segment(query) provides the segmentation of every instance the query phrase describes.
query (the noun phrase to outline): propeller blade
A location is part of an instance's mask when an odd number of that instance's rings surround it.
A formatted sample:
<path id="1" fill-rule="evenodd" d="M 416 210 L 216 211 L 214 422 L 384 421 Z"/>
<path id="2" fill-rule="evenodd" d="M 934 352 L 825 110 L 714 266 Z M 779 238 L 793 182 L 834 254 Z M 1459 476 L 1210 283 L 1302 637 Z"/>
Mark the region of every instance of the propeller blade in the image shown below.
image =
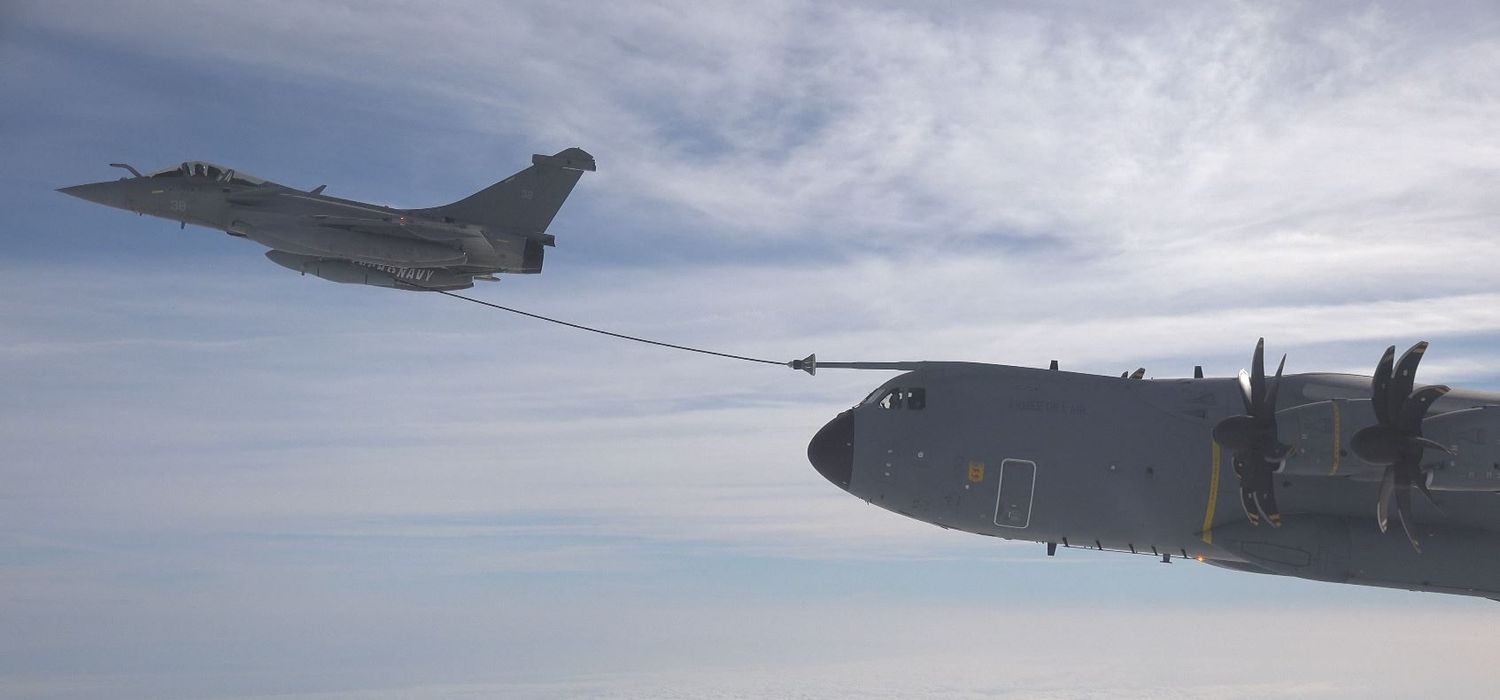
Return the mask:
<path id="1" fill-rule="evenodd" d="M 1412 546 L 1417 552 L 1421 554 L 1421 546 L 1413 531 L 1414 521 L 1411 514 L 1411 507 L 1410 484 L 1404 484 L 1394 492 L 1397 506 L 1397 515 L 1402 527 Z"/>
<path id="2" fill-rule="evenodd" d="M 1264 367 L 1264 338 L 1260 338 L 1257 343 L 1253 356 L 1250 382 L 1251 390 L 1249 414 L 1258 418 L 1265 403 L 1266 391 L 1266 381 Z"/>
<path id="3" fill-rule="evenodd" d="M 1248 497 L 1249 504 L 1246 508 L 1275 527 L 1280 527 L 1281 518 L 1274 494 L 1274 464 L 1264 460 L 1264 456 L 1255 450 L 1248 459 L 1239 459 L 1243 466 L 1243 475 L 1241 479 L 1242 497 Z"/>
<path id="4" fill-rule="evenodd" d="M 1450 391 L 1448 387 L 1439 385 L 1424 387 L 1414 391 L 1416 370 L 1428 346 L 1427 341 L 1420 341 L 1407 350 L 1398 361 L 1393 361 L 1395 346 L 1387 347 L 1372 378 L 1372 404 L 1378 424 L 1360 429 L 1351 439 L 1351 447 L 1360 458 L 1378 464 L 1390 460 L 1381 482 L 1377 502 L 1377 523 L 1382 533 L 1387 531 L 1392 500 L 1395 502 L 1397 516 L 1414 550 L 1422 552 L 1416 535 L 1411 493 L 1414 484 L 1436 506 L 1421 468 L 1423 451 L 1432 449 L 1453 454 L 1452 449 L 1422 435 L 1422 423 L 1433 403 Z"/>
<path id="5" fill-rule="evenodd" d="M 1260 509 L 1255 497 L 1255 493 L 1242 485 L 1241 490 L 1241 497 L 1242 506 L 1249 522 L 1254 526 L 1258 526 L 1261 521 Z"/>
<path id="6" fill-rule="evenodd" d="M 1372 378 L 1372 406 L 1376 415 L 1377 423 L 1383 425 L 1390 423 L 1392 418 L 1389 408 L 1389 389 L 1391 382 L 1395 349 L 1394 345 L 1389 347 L 1382 356 Z"/>
<path id="7" fill-rule="evenodd" d="M 1257 341 L 1250 372 L 1239 371 L 1239 383 L 1246 414 L 1227 417 L 1219 421 L 1213 429 L 1213 438 L 1220 447 L 1232 450 L 1234 469 L 1240 483 L 1241 505 L 1251 525 L 1259 525 L 1262 520 L 1269 521 L 1274 528 L 1282 523 L 1275 497 L 1275 473 L 1292 448 L 1278 442 L 1275 407 L 1286 358 L 1282 358 L 1272 382 L 1267 382 L 1264 360 L 1264 337 Z"/>
<path id="8" fill-rule="evenodd" d="M 1449 387 L 1441 385 L 1426 386 L 1409 395 L 1400 406 L 1398 413 L 1393 414 L 1397 430 L 1402 434 L 1417 437 L 1421 435 L 1421 424 L 1432 403 L 1450 391 Z"/>
<path id="9" fill-rule="evenodd" d="M 1274 527 L 1281 527 L 1281 517 L 1269 479 L 1264 488 L 1254 493 L 1256 504 L 1262 516 Z"/>
<path id="10" fill-rule="evenodd" d="M 1250 465 L 1244 456 L 1245 452 L 1235 451 L 1233 458 L 1233 468 L 1240 485 L 1241 504 L 1247 518 L 1252 525 L 1259 526 L 1261 518 L 1260 510 L 1255 498 L 1252 483 L 1253 476 L 1250 471 Z"/>
<path id="11" fill-rule="evenodd" d="M 1266 401 L 1271 413 L 1275 413 L 1280 384 L 1287 356 L 1284 354 L 1279 363 L 1273 379 L 1269 385 L 1267 390 Z"/>
<path id="12" fill-rule="evenodd" d="M 1419 474 L 1419 478 L 1416 480 L 1415 484 L 1431 505 L 1440 512 L 1445 512 L 1441 505 L 1437 502 L 1430 489 L 1427 483 L 1427 475 L 1425 474 Z"/>
<path id="13" fill-rule="evenodd" d="M 1421 340 L 1404 353 L 1396 363 L 1387 392 L 1385 401 L 1387 405 L 1387 420 L 1399 420 L 1408 397 L 1412 394 L 1416 370 L 1428 346 L 1427 342 Z"/>
<path id="14" fill-rule="evenodd" d="M 1457 455 L 1456 451 L 1450 447 L 1437 442 L 1431 439 L 1423 437 L 1410 438 L 1411 442 L 1424 448 L 1433 449 L 1452 455 Z"/>
<path id="15" fill-rule="evenodd" d="M 1395 485 L 1395 468 L 1393 464 L 1386 468 L 1380 485 L 1377 503 L 1377 523 L 1382 534 L 1387 531 L 1390 504 L 1393 496 Z"/>
<path id="16" fill-rule="evenodd" d="M 1286 359 L 1284 354 L 1273 378 L 1267 382 L 1263 397 L 1264 404 L 1260 406 L 1255 417 L 1262 429 L 1263 449 L 1268 450 L 1263 456 L 1267 461 L 1280 462 L 1285 453 L 1284 446 L 1279 444 L 1275 414 L 1280 382 Z"/>

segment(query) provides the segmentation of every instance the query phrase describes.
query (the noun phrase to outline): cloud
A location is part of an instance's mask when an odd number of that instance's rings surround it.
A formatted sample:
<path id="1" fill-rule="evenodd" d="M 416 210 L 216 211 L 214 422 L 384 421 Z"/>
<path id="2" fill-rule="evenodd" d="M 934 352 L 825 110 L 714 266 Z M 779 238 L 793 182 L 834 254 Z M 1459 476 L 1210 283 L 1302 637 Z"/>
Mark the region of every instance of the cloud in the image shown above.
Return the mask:
<path id="1" fill-rule="evenodd" d="M 443 127 L 588 144 L 604 164 L 582 186 L 549 270 L 554 280 L 578 260 L 641 276 L 652 305 L 669 289 L 714 289 L 718 308 L 659 315 L 700 338 L 705 328 L 682 319 L 726 317 L 806 339 L 819 328 L 865 326 L 853 348 L 998 359 L 997 344 L 1072 357 L 1087 341 L 1049 329 L 1018 342 L 1004 340 L 1042 316 L 1089 334 L 1079 317 L 1112 316 L 1113 353 L 1160 355 L 1161 324 L 1196 313 L 1209 326 L 1227 309 L 1244 311 L 1247 326 L 1195 327 L 1189 337 L 1224 351 L 1260 334 L 1339 343 L 1357 324 L 1384 335 L 1462 330 L 1487 292 L 1497 212 L 1491 196 L 1497 153 L 1483 145 L 1498 104 L 1483 86 L 1494 83 L 1493 16 L 1461 9 L 1441 19 L 1388 5 L 1315 11 L 1291 6 L 1192 8 L 1158 23 L 1126 10 L 1100 14 L 979 5 L 953 16 L 891 7 L 774 5 L 747 16 L 724 7 L 690 12 L 670 3 L 625 9 L 586 5 L 450 6 L 450 12 L 413 16 L 397 3 L 345 8 L 292 3 L 249 10 L 232 3 L 206 3 L 190 25 L 166 20 L 177 8 L 151 5 L 127 13 L 53 11 L 36 16 L 55 28 L 155 53 L 180 51 L 315 84 L 357 85 L 379 99 L 403 95 L 444 113 Z M 493 153 L 457 139 L 434 145 L 425 131 L 391 143 L 412 153 L 413 179 L 426 181 L 438 167 L 467 188 L 493 171 Z M 563 308 L 579 316 L 608 307 L 608 318 L 648 319 L 643 298 L 578 296 Z M 394 26 L 421 52 L 403 51 L 377 40 Z M 897 348 L 873 341 L 917 324 Z M 703 263 L 724 255 L 746 260 L 733 266 Z M 558 280 L 570 288 L 590 281 L 578 274 Z M 456 185 L 414 200 L 450 197 Z M 788 292 L 767 304 L 766 285 Z M 1392 311 L 1373 325 L 1364 313 Z M 989 339 L 954 338 L 963 329 Z M 739 285 L 710 283 L 730 274 Z"/>
<path id="2" fill-rule="evenodd" d="M 458 3 L 420 12 L 403 3 L 30 4 L 6 48 L 21 103 L 47 104 L 45 125 L 19 119 L 18 152 L 38 154 L 12 174 L 10 238 L 21 251 L 0 276 L 1 565 L 7 578 L 2 626 L 42 636 L 0 638 L 16 654 L 0 671 L 7 694 L 250 695 L 289 692 L 340 698 L 391 695 L 810 695 L 1081 696 L 1409 695 L 1436 690 L 1456 696 L 1495 684 L 1474 649 L 1473 601 L 1264 578 L 1082 553 L 1048 562 L 1034 549 L 941 530 L 859 503 L 813 473 L 802 451 L 815 429 L 888 375 L 788 370 L 622 344 L 436 297 L 324 284 L 268 265 L 251 249 L 111 212 L 63 211 L 42 181 L 109 148 L 237 151 L 274 179 L 324 178 L 342 195 L 429 205 L 493 180 L 533 151 L 580 143 L 600 158 L 559 219 L 546 274 L 473 291 L 483 298 L 612 330 L 765 358 L 984 360 L 1112 374 L 1144 364 L 1156 376 L 1234 373 L 1262 334 L 1294 371 L 1367 371 L 1385 344 L 1436 340 L 1422 378 L 1496 387 L 1495 205 L 1496 19 L 1483 8 L 1207 6 L 1171 10 L 951 3 L 938 10 L 862 4 L 728 6 Z M 1391 638 L 1428 638 L 1447 650 L 1410 678 Z M 1245 660 L 1273 657 L 1277 678 L 1244 677 Z M 1223 607 L 1268 598 L 1276 609 Z M 1062 606 L 1102 598 L 1103 611 Z"/>
<path id="3" fill-rule="evenodd" d="M 619 204 L 648 197 L 696 214 L 704 236 L 800 237 L 812 229 L 824 244 L 875 239 L 888 246 L 917 234 L 938 244 L 996 237 L 1043 237 L 1110 246 L 1150 246 L 1186 236 L 1263 240 L 1287 230 L 1339 235 L 1352 222 L 1381 237 L 1397 234 L 1402 217 L 1494 220 L 1485 182 L 1496 158 L 1484 130 L 1500 105 L 1482 87 L 1495 81 L 1490 15 L 1456 16 L 1424 33 L 1412 32 L 1413 17 L 1400 6 L 1352 7 L 1317 13 L 1293 6 L 1189 8 L 1152 23 L 1125 13 L 1074 14 L 1005 6 L 969 5 L 960 20 L 916 10 L 850 5 L 773 4 L 749 13 L 666 3 L 626 8 L 574 5 L 450 5 L 447 12 L 414 14 L 395 2 L 348 8 L 282 2 L 249 10 L 232 3 L 205 3 L 186 24 L 170 4 L 85 14 L 60 7 L 37 18 L 53 26 L 159 53 L 184 51 L 308 80 L 358 84 L 380 95 L 402 95 L 455 110 L 477 130 L 586 141 L 606 165 L 598 179 Z"/>
<path id="4" fill-rule="evenodd" d="M 1134 698 L 1251 697 L 1344 698 L 1432 693 L 1458 698 L 1481 697 L 1495 679 L 1493 671 L 1465 647 L 1424 660 L 1424 674 L 1410 674 L 1388 643 L 1395 631 L 1458 643 L 1485 639 L 1484 623 L 1462 612 L 1370 614 L 1366 611 L 1299 611 L 1292 617 L 1252 608 L 1181 609 L 1163 619 L 1161 612 L 1103 610 L 1066 606 L 1040 611 L 983 603 L 972 605 L 888 607 L 873 616 L 864 604 L 785 608 L 748 605 L 726 618 L 723 608 L 674 607 L 668 612 L 652 606 L 624 612 L 592 609 L 598 630 L 577 636 L 565 671 L 540 679 L 500 657 L 497 675 L 510 674 L 506 680 L 398 681 L 388 687 L 293 693 L 289 696 L 311 700 L 362 700 L 391 697 L 507 697 L 530 698 L 785 697 Z M 1279 649 L 1282 659 L 1264 674 L 1244 666 L 1242 656 L 1223 643 L 1224 629 L 1238 630 L 1243 644 Z M 593 653 L 602 640 L 626 634 L 639 642 L 633 653 L 601 655 Z M 694 668 L 673 668 L 652 654 L 665 646 L 675 658 L 693 658 Z M 492 624 L 505 618 L 486 610 L 479 621 Z M 253 692 L 231 697 L 270 697 Z"/>

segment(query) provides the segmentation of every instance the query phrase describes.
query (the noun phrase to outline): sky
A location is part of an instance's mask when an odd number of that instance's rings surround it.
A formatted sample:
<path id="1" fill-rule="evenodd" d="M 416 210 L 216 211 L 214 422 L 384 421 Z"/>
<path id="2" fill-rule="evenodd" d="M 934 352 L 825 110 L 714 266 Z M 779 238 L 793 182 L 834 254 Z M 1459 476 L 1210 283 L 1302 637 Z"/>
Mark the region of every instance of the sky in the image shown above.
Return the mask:
<path id="1" fill-rule="evenodd" d="M 554 223 L 545 272 L 471 289 L 478 298 L 625 333 L 771 359 L 985 361 L 1113 374 L 1143 365 L 1154 378 L 1237 372 L 1261 335 L 1292 371 L 1369 371 L 1385 346 L 1431 340 L 1424 379 L 1499 390 L 1500 298 L 1492 270 L 1500 254 L 1500 10 L 1493 3 L 579 2 L 17 2 L 0 3 L 0 455 L 0 695 L 8 698 L 767 697 L 1492 697 L 1500 677 L 1491 655 L 1500 608 L 1491 601 L 1240 574 L 1195 564 L 1011 543 L 939 529 L 862 503 L 821 479 L 804 453 L 815 430 L 888 377 L 882 373 L 802 372 L 620 343 L 437 296 L 323 282 L 268 263 L 255 243 L 69 199 L 54 188 L 117 177 L 111 161 L 152 169 L 198 159 L 337 196 L 410 208 L 451 202 L 529 165 L 529 155 L 580 145 L 597 158 Z"/>

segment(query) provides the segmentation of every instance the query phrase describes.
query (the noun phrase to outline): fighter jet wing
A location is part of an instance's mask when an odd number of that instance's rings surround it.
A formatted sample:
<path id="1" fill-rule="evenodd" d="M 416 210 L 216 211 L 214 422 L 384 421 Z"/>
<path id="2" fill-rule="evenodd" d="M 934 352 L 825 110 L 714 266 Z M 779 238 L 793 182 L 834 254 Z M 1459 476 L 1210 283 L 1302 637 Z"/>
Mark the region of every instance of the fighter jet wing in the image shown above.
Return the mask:
<path id="1" fill-rule="evenodd" d="M 260 189 L 237 193 L 230 201 L 240 210 L 239 219 L 246 220 L 253 219 L 278 228 L 295 228 L 299 226 L 342 229 L 353 232 L 443 243 L 485 236 L 478 226 L 409 214 L 387 208 L 316 198 L 305 193 Z"/>
<path id="2" fill-rule="evenodd" d="M 476 227 L 412 217 L 397 214 L 383 217 L 360 217 L 325 215 L 311 215 L 311 223 L 319 227 L 340 229 L 378 235 L 444 242 L 483 237 L 482 232 Z"/>
<path id="3" fill-rule="evenodd" d="M 283 225 L 304 225 L 392 237 L 439 242 L 445 242 L 484 237 L 481 227 L 440 218 L 415 215 L 386 207 L 328 197 L 314 193 L 278 188 L 274 190 L 256 190 L 237 193 L 235 203 L 283 219 Z"/>

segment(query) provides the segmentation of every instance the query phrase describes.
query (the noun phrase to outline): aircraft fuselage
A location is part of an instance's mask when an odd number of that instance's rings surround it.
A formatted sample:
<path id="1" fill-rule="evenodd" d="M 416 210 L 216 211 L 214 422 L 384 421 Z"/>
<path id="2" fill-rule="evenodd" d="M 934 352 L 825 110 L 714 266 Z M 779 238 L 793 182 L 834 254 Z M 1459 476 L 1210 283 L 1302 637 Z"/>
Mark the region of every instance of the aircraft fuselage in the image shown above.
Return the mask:
<path id="1" fill-rule="evenodd" d="M 1414 505 L 1423 545 L 1420 554 L 1399 534 L 1379 532 L 1374 516 L 1378 482 L 1346 462 L 1341 475 L 1277 474 L 1282 524 L 1251 526 L 1242 507 L 1231 459 L 1212 439 L 1214 424 L 1243 410 L 1239 381 L 1225 378 L 1142 380 L 1006 366 L 964 363 L 916 363 L 917 369 L 895 378 L 828 424 L 809 445 L 809 457 L 822 475 L 857 497 L 898 513 L 947 528 L 1009 539 L 1199 560 L 1229 568 L 1330 581 L 1500 597 L 1500 497 L 1490 491 L 1435 492 L 1440 509 L 1422 501 Z M 1284 410 L 1337 399 L 1360 400 L 1369 394 L 1369 377 L 1308 373 L 1284 377 L 1279 406 Z M 1455 390 L 1433 407 L 1434 414 L 1500 403 L 1500 396 Z"/>

